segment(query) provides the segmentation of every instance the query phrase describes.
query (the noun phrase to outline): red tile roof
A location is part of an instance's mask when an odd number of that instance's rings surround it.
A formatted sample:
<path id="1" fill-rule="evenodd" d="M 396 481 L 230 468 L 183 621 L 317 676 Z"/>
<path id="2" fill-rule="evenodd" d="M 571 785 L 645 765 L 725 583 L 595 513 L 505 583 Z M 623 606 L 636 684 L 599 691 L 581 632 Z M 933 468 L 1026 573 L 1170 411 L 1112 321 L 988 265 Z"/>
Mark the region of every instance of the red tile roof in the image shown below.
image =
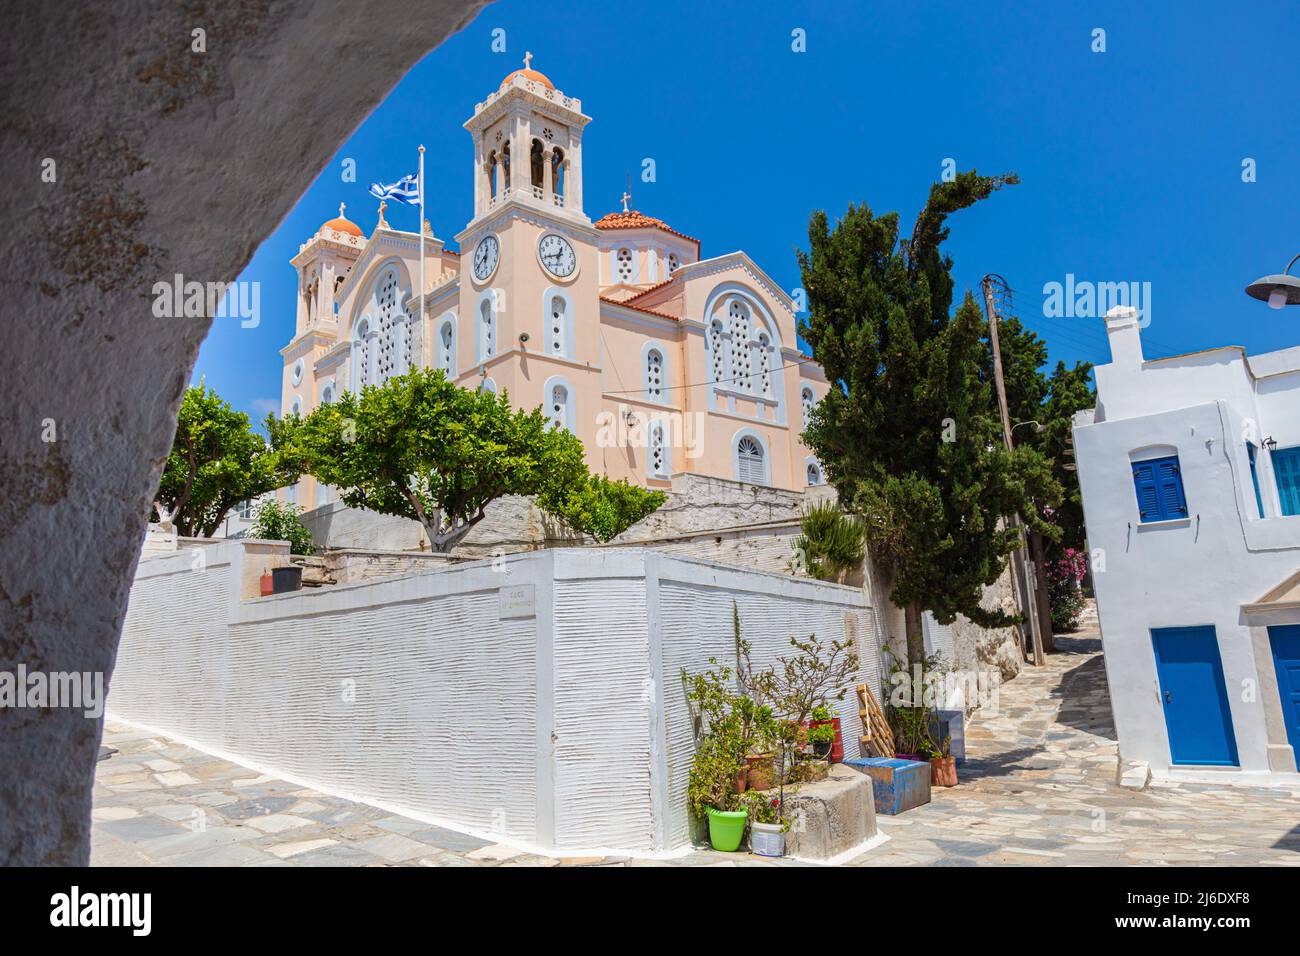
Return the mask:
<path id="1" fill-rule="evenodd" d="M 620 301 L 603 296 L 600 296 L 600 300 L 611 305 L 630 309 L 659 317 L 676 321 L 680 321 L 682 317 L 646 307 L 633 305 L 629 301 Z"/>
<path id="2" fill-rule="evenodd" d="M 593 224 L 599 229 L 610 229 L 658 228 L 699 245 L 700 241 L 695 238 L 679 232 L 667 225 L 663 220 L 645 215 L 635 209 L 627 212 L 618 211 L 607 214 Z"/>

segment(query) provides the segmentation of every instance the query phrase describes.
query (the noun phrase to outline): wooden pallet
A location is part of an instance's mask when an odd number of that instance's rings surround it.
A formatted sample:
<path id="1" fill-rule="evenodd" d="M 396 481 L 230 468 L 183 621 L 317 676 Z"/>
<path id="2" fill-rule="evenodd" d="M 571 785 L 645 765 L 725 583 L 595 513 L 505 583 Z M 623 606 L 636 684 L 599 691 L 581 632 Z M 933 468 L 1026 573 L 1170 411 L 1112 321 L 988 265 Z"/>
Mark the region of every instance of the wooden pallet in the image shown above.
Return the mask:
<path id="1" fill-rule="evenodd" d="M 865 684 L 859 684 L 856 689 L 859 705 L 859 712 L 864 732 L 860 738 L 860 745 L 863 756 L 893 757 L 895 744 L 892 733 L 884 714 L 870 688 Z"/>

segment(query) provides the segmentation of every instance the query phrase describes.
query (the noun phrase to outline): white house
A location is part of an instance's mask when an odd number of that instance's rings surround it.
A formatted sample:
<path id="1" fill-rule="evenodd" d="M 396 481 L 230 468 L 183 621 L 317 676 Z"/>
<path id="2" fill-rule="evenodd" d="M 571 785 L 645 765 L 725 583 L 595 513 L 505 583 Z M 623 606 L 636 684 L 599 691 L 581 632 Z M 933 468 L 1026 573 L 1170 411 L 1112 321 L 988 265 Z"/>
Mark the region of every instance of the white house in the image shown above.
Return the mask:
<path id="1" fill-rule="evenodd" d="M 1249 357 L 1237 346 L 1148 361 L 1143 358 L 1137 311 L 1119 306 L 1106 315 L 1112 363 L 1096 367 L 1097 407 L 1075 417 L 1074 438 L 1115 724 L 1122 760 L 1147 762 L 1154 777 L 1245 783 L 1300 782 L 1295 756 L 1300 747 L 1300 347 Z"/>

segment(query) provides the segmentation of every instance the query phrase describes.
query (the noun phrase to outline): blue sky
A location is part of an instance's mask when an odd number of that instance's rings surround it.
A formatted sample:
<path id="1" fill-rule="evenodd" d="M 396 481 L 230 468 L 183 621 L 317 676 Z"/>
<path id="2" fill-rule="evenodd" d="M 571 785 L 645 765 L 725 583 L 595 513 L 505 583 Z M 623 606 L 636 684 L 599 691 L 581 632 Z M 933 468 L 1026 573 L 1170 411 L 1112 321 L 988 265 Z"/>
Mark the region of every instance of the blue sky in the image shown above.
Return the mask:
<path id="1" fill-rule="evenodd" d="M 295 275 L 288 259 L 343 200 L 351 218 L 369 233 L 377 216 L 366 185 L 415 171 L 417 144 L 426 144 L 427 214 L 437 235 L 448 242 L 472 216 L 471 140 L 460 124 L 525 54 L 593 118 L 584 135 L 584 206 L 593 219 L 616 208 L 630 171 L 635 207 L 702 241 L 705 258 L 743 248 L 787 290 L 800 285 L 793 248 L 806 246 L 807 217 L 820 207 L 836 218 L 851 201 L 901 213 L 908 228 L 946 159 L 987 174 L 1014 170 L 1023 182 L 954 217 L 949 241 L 959 292 L 988 272 L 1002 273 L 1017 291 L 1018 314 L 1050 344 L 1052 359 L 1108 361 L 1101 319 L 1045 317 L 1043 284 L 1075 280 L 1151 282 L 1151 324 L 1143 334 L 1149 357 L 1235 343 L 1255 353 L 1300 344 L 1300 306 L 1276 312 L 1243 294 L 1246 283 L 1280 270 L 1300 249 L 1300 56 L 1300 11 L 1295 2 L 1030 4 L 950 3 L 699 3 L 614 4 L 585 0 L 557 5 L 506 1 L 489 6 L 470 26 L 424 58 L 340 149 L 240 276 L 261 283 L 261 324 L 246 330 L 234 318 L 216 319 L 193 374 L 257 420 L 278 406 L 282 348 L 293 335 Z M 416 210 L 391 204 L 387 217 L 397 228 L 416 229 Z M 656 182 L 638 181 L 645 157 L 656 160 Z M 357 183 L 342 182 L 342 159 L 356 160 Z M 492 30 L 505 29 L 507 52 L 492 52 Z M 791 51 L 794 29 L 806 31 L 806 53 Z M 1106 52 L 1091 52 L 1095 28 L 1105 29 Z M 1256 161 L 1256 182 L 1241 181 L 1245 158 Z"/>

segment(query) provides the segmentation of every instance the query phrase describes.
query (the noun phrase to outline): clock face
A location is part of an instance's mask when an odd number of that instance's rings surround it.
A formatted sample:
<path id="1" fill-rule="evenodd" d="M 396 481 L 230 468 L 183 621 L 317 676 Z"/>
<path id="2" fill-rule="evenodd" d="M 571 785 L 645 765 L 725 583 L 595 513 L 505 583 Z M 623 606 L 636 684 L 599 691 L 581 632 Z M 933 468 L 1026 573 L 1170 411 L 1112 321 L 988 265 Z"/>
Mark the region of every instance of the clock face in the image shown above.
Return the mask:
<path id="1" fill-rule="evenodd" d="M 472 269 L 475 279 L 481 282 L 489 278 L 494 272 L 499 261 L 500 249 L 498 238 L 489 234 L 481 239 L 476 246 L 473 255 Z"/>
<path id="2" fill-rule="evenodd" d="M 575 274 L 578 264 L 576 253 L 570 242 L 562 236 L 552 233 L 544 236 L 539 243 L 538 250 L 539 258 L 544 268 L 557 278 L 569 278 Z"/>

